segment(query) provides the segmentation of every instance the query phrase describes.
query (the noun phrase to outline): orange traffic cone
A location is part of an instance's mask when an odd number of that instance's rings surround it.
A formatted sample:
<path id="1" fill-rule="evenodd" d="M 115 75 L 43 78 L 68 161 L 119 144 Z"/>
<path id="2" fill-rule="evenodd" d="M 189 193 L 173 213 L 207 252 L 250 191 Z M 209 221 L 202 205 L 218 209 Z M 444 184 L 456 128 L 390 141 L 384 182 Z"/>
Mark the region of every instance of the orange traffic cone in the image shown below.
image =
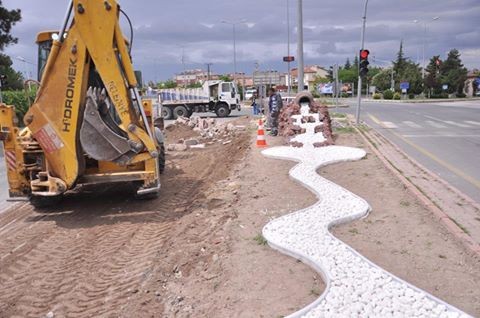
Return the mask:
<path id="1" fill-rule="evenodd" d="M 256 146 L 260 148 L 261 147 L 267 147 L 265 136 L 265 133 L 262 119 L 259 119 L 258 127 L 257 136 Z"/>

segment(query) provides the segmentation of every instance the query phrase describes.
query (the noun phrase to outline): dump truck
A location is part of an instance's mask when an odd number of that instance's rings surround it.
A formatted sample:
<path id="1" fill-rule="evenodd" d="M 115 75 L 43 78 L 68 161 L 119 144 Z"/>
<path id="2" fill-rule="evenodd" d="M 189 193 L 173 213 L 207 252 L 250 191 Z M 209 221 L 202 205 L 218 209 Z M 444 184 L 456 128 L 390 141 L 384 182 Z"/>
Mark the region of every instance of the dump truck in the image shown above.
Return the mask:
<path id="1" fill-rule="evenodd" d="M 141 100 L 132 64 L 130 41 L 124 37 L 119 23 L 120 15 L 125 14 L 115 0 L 74 0 L 69 2 L 67 13 L 59 31 L 44 31 L 37 35 L 38 52 L 39 84 L 36 97 L 23 118 L 24 126 L 19 124 L 15 112 L 15 105 L 0 104 L 0 139 L 3 143 L 7 167 L 9 194 L 11 198 L 28 198 L 32 204 L 39 207 L 55 204 L 69 191 L 86 184 L 110 184 L 127 183 L 133 186 L 138 197 L 156 197 L 160 188 L 160 174 L 165 165 L 162 126 L 161 119 L 154 118 L 152 100 Z"/>
<path id="2" fill-rule="evenodd" d="M 213 112 L 219 117 L 225 117 L 229 116 L 232 110 L 241 110 L 240 101 L 240 97 L 235 83 L 217 80 L 213 81 L 206 81 L 202 84 L 202 88 L 185 89 L 161 89 L 157 91 L 159 102 L 162 106 L 162 115 L 164 119 L 175 119 L 179 117 L 189 117 L 194 113 Z"/>

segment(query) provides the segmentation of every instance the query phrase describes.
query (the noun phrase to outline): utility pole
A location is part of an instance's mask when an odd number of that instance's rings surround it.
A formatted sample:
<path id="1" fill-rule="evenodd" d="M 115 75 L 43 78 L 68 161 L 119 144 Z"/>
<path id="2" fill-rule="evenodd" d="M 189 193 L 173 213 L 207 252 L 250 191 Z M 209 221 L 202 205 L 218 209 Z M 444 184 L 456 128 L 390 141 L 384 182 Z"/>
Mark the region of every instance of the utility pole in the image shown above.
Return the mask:
<path id="1" fill-rule="evenodd" d="M 236 65 L 236 25 L 239 24 L 244 24 L 246 23 L 245 19 L 243 19 L 237 22 L 233 22 L 222 20 L 221 23 L 228 24 L 232 25 L 233 35 L 233 61 L 234 67 L 233 80 L 236 86 L 237 63 Z"/>
<path id="2" fill-rule="evenodd" d="M 287 56 L 290 57 L 290 11 L 289 0 L 286 0 L 287 4 Z M 291 94 L 291 62 L 289 61 L 287 62 L 288 68 L 287 82 L 288 92 L 288 96 L 292 95 Z"/>
<path id="3" fill-rule="evenodd" d="M 182 55 L 181 60 L 183 68 L 183 78 L 184 88 L 188 87 L 187 86 L 187 82 L 188 80 L 186 72 L 185 63 L 185 56 L 184 46 L 182 46 Z"/>
<path id="4" fill-rule="evenodd" d="M 359 67 L 358 86 L 357 88 L 358 100 L 356 112 L 356 124 L 359 125 L 360 123 L 360 118 L 361 100 L 362 80 L 362 78 L 360 74 L 360 64 L 359 62 Z M 363 22 L 361 34 L 361 51 L 364 50 L 364 42 L 365 34 L 366 20 L 367 10 L 368 0 L 366 0 L 364 9 Z"/>
<path id="5" fill-rule="evenodd" d="M 210 81 L 210 76 L 211 72 L 210 74 L 211 66 L 214 64 L 212 63 L 206 63 L 207 67 L 207 80 Z"/>
<path id="6" fill-rule="evenodd" d="M 303 0 L 298 0 L 298 10 L 297 15 L 298 19 L 297 24 L 298 39 L 297 43 L 298 67 L 298 92 L 304 91 L 304 62 L 303 39 Z"/>

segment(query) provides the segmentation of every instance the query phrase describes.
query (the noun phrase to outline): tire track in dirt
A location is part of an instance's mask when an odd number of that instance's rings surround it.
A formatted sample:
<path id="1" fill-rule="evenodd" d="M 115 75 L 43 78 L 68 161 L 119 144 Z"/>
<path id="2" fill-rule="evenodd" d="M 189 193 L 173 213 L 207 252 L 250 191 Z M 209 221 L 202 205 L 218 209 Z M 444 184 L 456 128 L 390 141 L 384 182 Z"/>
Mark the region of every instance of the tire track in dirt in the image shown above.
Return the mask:
<path id="1" fill-rule="evenodd" d="M 176 193 L 166 193 L 167 201 L 161 199 L 146 203 L 133 203 L 133 206 L 147 206 L 154 209 L 148 210 L 143 209 L 138 219 L 134 211 L 120 214 L 131 218 L 131 223 L 117 223 L 94 226 L 89 228 L 65 229 L 57 226 L 63 222 L 68 224 L 86 217 L 81 215 L 72 217 L 59 215 L 44 215 L 44 219 L 35 223 L 35 228 L 28 231 L 29 224 L 26 220 L 31 217 L 34 209 L 29 208 L 16 218 L 8 232 L 0 235 L 2 241 L 1 252 L 11 252 L 13 246 L 25 241 L 30 247 L 22 252 L 11 253 L 1 264 L 0 277 L 0 317 L 8 317 L 18 315 L 29 317 L 38 317 L 52 311 L 60 315 L 77 316 L 120 315 L 127 300 L 148 274 L 168 237 L 172 223 L 182 215 L 182 211 L 172 218 L 172 211 L 185 210 L 195 197 L 199 184 L 187 178 L 176 178 L 174 182 L 180 182 L 185 185 Z M 13 234 L 4 240 L 4 234 Z M 108 213 L 100 216 L 109 219 Z M 11 220 L 1 220 L 8 225 Z M 198 180 L 202 180 L 203 172 Z"/>

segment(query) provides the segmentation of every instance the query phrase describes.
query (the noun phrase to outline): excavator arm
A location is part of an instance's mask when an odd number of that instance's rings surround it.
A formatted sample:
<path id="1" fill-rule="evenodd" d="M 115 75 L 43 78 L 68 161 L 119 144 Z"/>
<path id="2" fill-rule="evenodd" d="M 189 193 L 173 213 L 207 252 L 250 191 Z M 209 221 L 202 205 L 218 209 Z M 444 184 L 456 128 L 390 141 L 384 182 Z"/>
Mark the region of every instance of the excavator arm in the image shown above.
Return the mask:
<path id="1" fill-rule="evenodd" d="M 119 25 L 120 8 L 115 0 L 74 0 L 70 4 L 58 38 L 54 40 L 35 101 L 24 118 L 25 123 L 35 140 L 43 150 L 46 163 L 46 175 L 32 182 L 32 192 L 41 195 L 55 195 L 72 188 L 85 172 L 86 160 L 93 159 L 99 162 L 110 162 L 123 167 L 142 162 L 151 169 L 152 163 L 158 156 L 158 146 L 155 141 L 152 127 L 142 105 L 139 94 L 136 88 L 137 84 L 127 46 Z M 106 120 L 105 113 L 106 108 L 110 114 L 115 114 L 116 120 Z"/>

